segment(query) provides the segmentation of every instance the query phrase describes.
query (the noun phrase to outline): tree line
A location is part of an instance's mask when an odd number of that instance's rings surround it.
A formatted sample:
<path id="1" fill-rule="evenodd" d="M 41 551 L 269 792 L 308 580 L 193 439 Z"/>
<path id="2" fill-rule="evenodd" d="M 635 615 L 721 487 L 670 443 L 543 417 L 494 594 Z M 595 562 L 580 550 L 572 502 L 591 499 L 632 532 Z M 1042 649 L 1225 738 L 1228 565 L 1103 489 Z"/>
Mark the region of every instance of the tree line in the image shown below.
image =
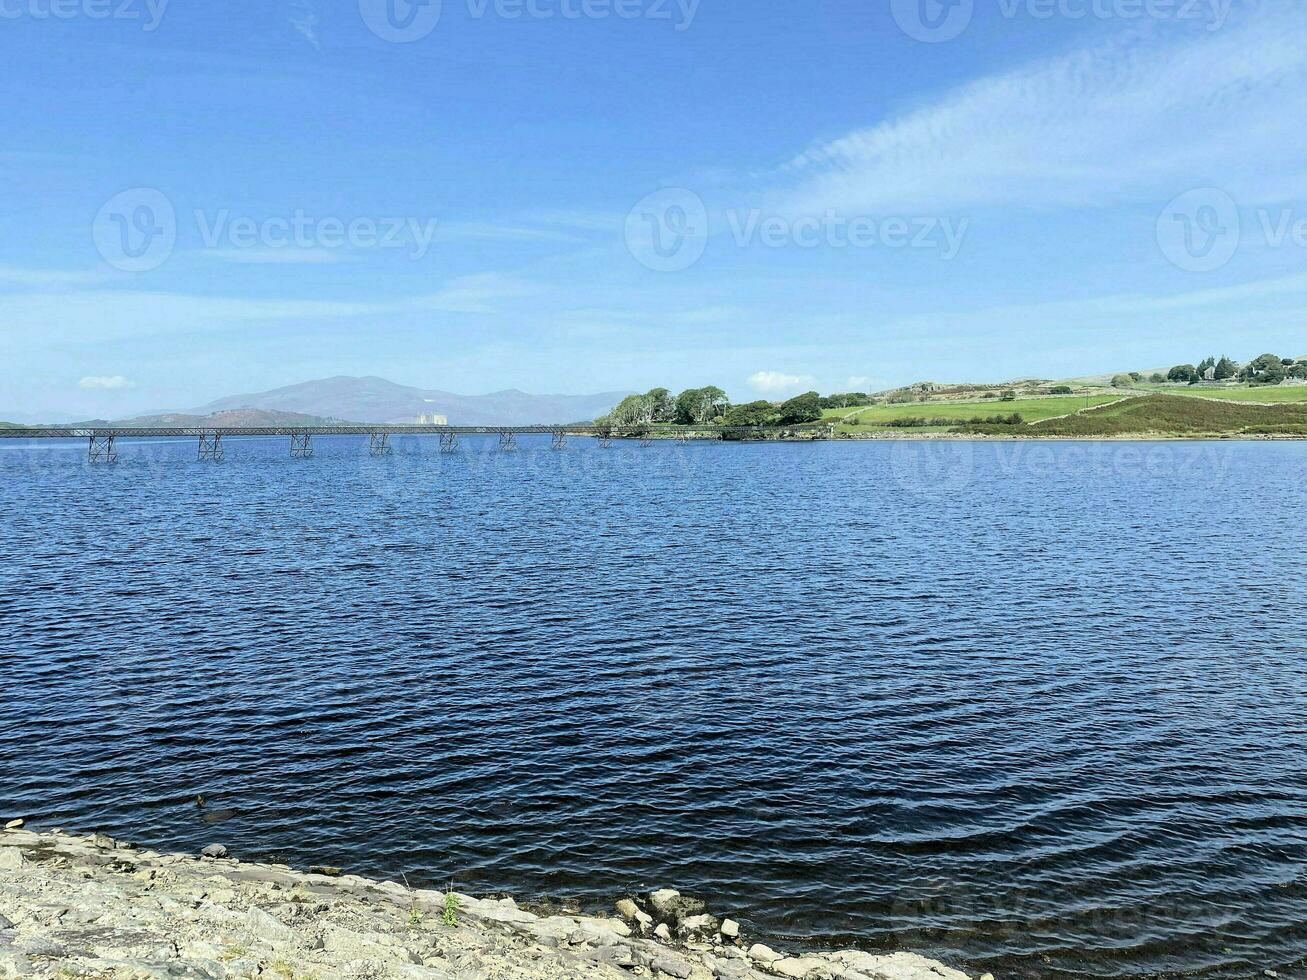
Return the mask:
<path id="1" fill-rule="evenodd" d="M 1167 375 L 1155 374 L 1149 379 L 1155 383 L 1169 382 L 1173 383 L 1198 384 L 1203 382 L 1239 380 L 1256 385 L 1279 385 L 1290 379 L 1307 380 L 1307 361 L 1268 353 L 1259 356 L 1248 363 L 1242 365 L 1226 356 L 1219 357 L 1209 356 L 1198 364 L 1182 364 L 1172 367 Z"/>
<path id="2" fill-rule="evenodd" d="M 596 424 L 626 427 L 639 427 L 659 424 L 745 426 L 777 426 L 796 425 L 819 421 L 826 407 L 856 407 L 871 404 L 870 396 L 862 392 L 823 397 L 818 392 L 810 391 L 779 403 L 763 400 L 733 405 L 724 391 L 716 386 L 688 389 L 673 397 L 669 389 L 655 388 L 646 393 L 628 396 L 609 413 L 596 420 Z"/>

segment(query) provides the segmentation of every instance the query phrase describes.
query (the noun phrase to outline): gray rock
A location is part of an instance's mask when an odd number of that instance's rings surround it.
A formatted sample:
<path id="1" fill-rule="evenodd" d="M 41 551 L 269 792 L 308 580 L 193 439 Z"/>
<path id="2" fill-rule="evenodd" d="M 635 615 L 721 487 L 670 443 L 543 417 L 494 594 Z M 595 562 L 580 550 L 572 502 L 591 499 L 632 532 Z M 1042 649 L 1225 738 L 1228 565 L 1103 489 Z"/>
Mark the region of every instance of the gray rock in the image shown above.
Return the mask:
<path id="1" fill-rule="evenodd" d="M 20 829 L 25 825 L 25 821 L 20 818 L 18 819 L 10 820 L 4 824 L 4 829 L 9 830 Z"/>
<path id="2" fill-rule="evenodd" d="M 26 861 L 18 848 L 14 847 L 0 847 L 0 870 L 19 871 L 26 865 Z"/>
<path id="3" fill-rule="evenodd" d="M 687 961 L 677 956 L 664 954 L 655 958 L 650 965 L 653 970 L 681 980 L 685 980 L 691 976 L 693 971 L 692 965 Z"/>
<path id="4" fill-rule="evenodd" d="M 615 905 L 615 909 L 620 916 L 629 921 L 636 921 L 638 915 L 640 911 L 638 907 L 633 900 L 626 898 L 618 901 Z"/>
<path id="5" fill-rule="evenodd" d="M 260 939 L 273 944 L 282 944 L 293 943 L 296 939 L 296 931 L 262 909 L 253 907 L 248 910 L 246 917 L 248 927 L 252 933 Z"/>
<path id="6" fill-rule="evenodd" d="M 675 928 L 679 928 L 684 919 L 702 915 L 707 912 L 706 903 L 699 899 L 683 895 L 672 889 L 662 889 L 649 894 L 646 900 L 650 911 L 656 921 L 666 923 Z"/>
<path id="7" fill-rule="evenodd" d="M 587 958 L 619 968 L 628 968 L 635 965 L 636 961 L 629 947 L 618 945 L 599 946 L 586 954 Z"/>
<path id="8" fill-rule="evenodd" d="M 707 914 L 699 914 L 680 918 L 677 927 L 678 935 L 683 939 L 706 938 L 710 937 L 717 933 L 720 925 L 719 920 L 714 916 Z"/>
<path id="9" fill-rule="evenodd" d="M 721 934 L 728 939 L 733 939 L 738 938 L 740 928 L 738 923 L 734 920 L 728 918 L 722 921 L 720 928 Z"/>
<path id="10" fill-rule="evenodd" d="M 748 956 L 756 962 L 764 966 L 770 966 L 770 964 L 785 958 L 782 954 L 778 953 L 764 944 L 758 943 L 752 946 L 748 951 Z"/>
<path id="11" fill-rule="evenodd" d="M 654 930 L 654 935 L 664 942 L 670 942 L 672 938 L 670 930 L 666 923 L 660 923 Z"/>
<path id="12" fill-rule="evenodd" d="M 216 859 L 225 858 L 228 854 L 228 850 L 224 845 L 218 844 L 212 844 L 203 848 L 200 853 L 203 857 Z"/>

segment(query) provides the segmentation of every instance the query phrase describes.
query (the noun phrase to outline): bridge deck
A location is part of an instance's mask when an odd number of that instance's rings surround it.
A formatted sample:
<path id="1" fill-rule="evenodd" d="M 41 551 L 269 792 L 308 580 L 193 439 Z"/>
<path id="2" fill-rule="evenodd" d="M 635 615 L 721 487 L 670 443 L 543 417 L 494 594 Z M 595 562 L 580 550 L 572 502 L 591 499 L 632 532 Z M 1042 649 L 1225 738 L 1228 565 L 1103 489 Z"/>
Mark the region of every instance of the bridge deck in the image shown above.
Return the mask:
<path id="1" fill-rule="evenodd" d="M 368 425 L 339 425 L 334 426 L 262 427 L 98 427 L 88 428 L 40 427 L 0 428 L 0 438 L 27 439 L 167 437 L 236 436 L 286 436 L 451 435 L 548 435 L 560 433 L 571 436 L 609 436 L 618 437 L 672 435 L 709 438 L 725 435 L 762 438 L 776 438 L 782 434 L 811 426 L 774 427 L 714 426 L 663 426 L 648 427 L 577 425 L 485 426 Z"/>

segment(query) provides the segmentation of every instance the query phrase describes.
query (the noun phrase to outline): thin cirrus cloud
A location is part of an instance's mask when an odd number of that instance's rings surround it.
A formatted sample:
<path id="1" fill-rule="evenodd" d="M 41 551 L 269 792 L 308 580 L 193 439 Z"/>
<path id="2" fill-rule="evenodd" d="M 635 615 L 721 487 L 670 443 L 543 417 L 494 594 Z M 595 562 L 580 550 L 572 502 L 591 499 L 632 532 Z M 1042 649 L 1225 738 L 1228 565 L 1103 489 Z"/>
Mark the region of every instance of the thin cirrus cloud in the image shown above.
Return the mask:
<path id="1" fill-rule="evenodd" d="M 1301 168 L 1302 119 L 1307 117 L 1307 5 L 1267 1 L 1211 31 L 1174 23 L 1155 23 L 1121 33 L 1077 51 L 966 84 L 912 111 L 808 148 L 771 176 L 776 206 L 792 213 L 819 213 L 828 208 L 857 213 L 927 211 L 984 207 L 1086 207 L 1168 199 L 1195 186 L 1206 174 L 1248 205 L 1288 200 L 1307 191 Z"/>
<path id="2" fill-rule="evenodd" d="M 136 387 L 136 383 L 121 375 L 114 376 L 89 376 L 81 378 L 78 383 L 78 387 L 85 390 L 101 390 L 106 391 L 131 389 Z"/>

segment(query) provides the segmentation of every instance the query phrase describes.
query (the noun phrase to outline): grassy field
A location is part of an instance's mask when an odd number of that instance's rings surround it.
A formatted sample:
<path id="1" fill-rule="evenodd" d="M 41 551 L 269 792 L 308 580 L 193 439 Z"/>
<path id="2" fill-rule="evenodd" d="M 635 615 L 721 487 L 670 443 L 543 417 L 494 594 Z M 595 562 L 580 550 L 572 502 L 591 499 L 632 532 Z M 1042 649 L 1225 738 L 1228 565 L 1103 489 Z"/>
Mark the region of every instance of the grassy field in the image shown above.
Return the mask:
<path id="1" fill-rule="evenodd" d="M 965 421 L 978 416 L 983 417 L 1019 413 L 1027 423 L 1077 412 L 1089 406 L 1105 404 L 1128 396 L 1121 392 L 1089 396 L 1055 396 L 1024 398 L 1011 402 L 1004 402 L 994 399 L 960 402 L 924 402 L 879 405 L 855 409 L 830 409 L 825 412 L 825 418 L 840 421 L 839 430 L 846 432 L 867 431 L 894 419 L 914 418 L 945 419 Z M 856 418 L 857 422 L 851 425 L 851 418 Z"/>
<path id="2" fill-rule="evenodd" d="M 1290 403 L 1307 402 L 1307 385 L 1249 386 L 1210 388 L 1200 386 L 1142 385 L 1135 389 L 1122 390 L 1127 394 L 1135 391 L 1146 390 L 1181 396 L 1269 404 L 1274 403 Z"/>
<path id="3" fill-rule="evenodd" d="M 1023 427 L 1001 426 L 966 427 L 970 431 L 1002 435 L 1085 437 L 1117 436 L 1286 435 L 1307 435 L 1307 403 L 1267 406 L 1229 401 L 1209 401 L 1190 397 L 1149 394 L 1133 398 L 1118 404 L 1060 419 L 1051 419 Z"/>

